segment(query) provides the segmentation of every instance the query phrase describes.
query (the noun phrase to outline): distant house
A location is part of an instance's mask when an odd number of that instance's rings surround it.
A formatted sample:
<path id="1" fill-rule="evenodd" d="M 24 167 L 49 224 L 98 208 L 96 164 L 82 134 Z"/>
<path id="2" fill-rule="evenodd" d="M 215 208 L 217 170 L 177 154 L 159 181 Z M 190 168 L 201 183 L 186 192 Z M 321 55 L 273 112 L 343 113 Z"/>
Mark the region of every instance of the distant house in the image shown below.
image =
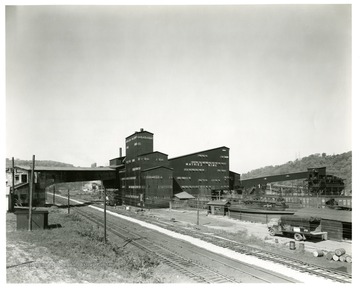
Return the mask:
<path id="1" fill-rule="evenodd" d="M 184 191 L 180 193 L 174 195 L 174 198 L 180 200 L 184 200 L 195 199 L 195 197 L 188 193 Z"/>
<path id="2" fill-rule="evenodd" d="M 188 201 L 191 200 L 195 199 L 195 197 L 188 193 L 184 191 L 182 192 L 174 195 L 174 196 L 171 202 L 170 203 L 170 208 L 185 208 L 189 206 L 189 205 Z"/>
<path id="3" fill-rule="evenodd" d="M 14 183 L 15 187 L 16 185 L 28 183 L 29 175 L 29 171 L 20 167 L 15 167 L 14 174 Z M 9 186 L 12 186 L 12 169 L 10 168 L 6 168 L 6 180 Z M 35 175 L 35 179 L 37 177 L 36 173 Z"/>
<path id="4" fill-rule="evenodd" d="M 14 190 L 12 202 L 14 202 L 14 205 L 27 204 L 28 202 L 29 189 L 29 185 L 28 181 L 30 178 L 29 171 L 23 168 L 16 166 L 14 170 Z M 9 192 L 12 191 L 13 182 L 12 177 L 12 169 L 10 168 L 6 168 L 6 176 L 7 186 L 9 186 Z M 36 184 L 37 182 L 37 173 L 34 173 L 35 181 Z M 10 209 L 10 205 L 9 203 L 9 207 Z"/>
<path id="5" fill-rule="evenodd" d="M 231 202 L 226 200 L 215 200 L 208 203 L 207 204 L 208 208 L 208 212 L 209 212 L 214 215 L 226 215 L 231 204 Z"/>

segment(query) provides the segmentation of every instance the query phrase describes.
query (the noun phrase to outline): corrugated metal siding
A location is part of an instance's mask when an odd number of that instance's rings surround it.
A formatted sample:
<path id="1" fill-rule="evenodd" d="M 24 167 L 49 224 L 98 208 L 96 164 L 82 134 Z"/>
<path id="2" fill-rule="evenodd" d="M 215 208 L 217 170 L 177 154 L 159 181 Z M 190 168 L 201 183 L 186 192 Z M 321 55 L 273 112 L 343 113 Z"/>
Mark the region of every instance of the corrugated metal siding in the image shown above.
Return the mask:
<path id="1" fill-rule="evenodd" d="M 240 187 L 240 174 L 232 171 L 229 171 L 229 189 L 232 190 L 239 189 Z"/>
<path id="2" fill-rule="evenodd" d="M 174 168 L 175 190 L 177 186 L 182 189 L 176 189 L 175 193 L 182 191 L 186 191 L 195 196 L 197 196 L 200 192 L 211 195 L 211 190 L 229 190 L 229 148 L 224 147 L 208 150 L 180 157 L 169 159 L 170 167 Z"/>
<path id="3" fill-rule="evenodd" d="M 171 170 L 164 168 L 160 168 L 149 171 L 142 172 L 142 183 L 145 189 L 145 197 L 146 201 L 152 199 L 165 199 L 170 201 L 173 195 L 172 179 L 173 175 Z"/>
<path id="4" fill-rule="evenodd" d="M 328 233 L 328 239 L 331 240 L 336 240 L 341 241 L 343 238 L 343 227 L 342 223 L 338 221 L 328 220 L 322 220 L 321 223 L 321 230 Z"/>

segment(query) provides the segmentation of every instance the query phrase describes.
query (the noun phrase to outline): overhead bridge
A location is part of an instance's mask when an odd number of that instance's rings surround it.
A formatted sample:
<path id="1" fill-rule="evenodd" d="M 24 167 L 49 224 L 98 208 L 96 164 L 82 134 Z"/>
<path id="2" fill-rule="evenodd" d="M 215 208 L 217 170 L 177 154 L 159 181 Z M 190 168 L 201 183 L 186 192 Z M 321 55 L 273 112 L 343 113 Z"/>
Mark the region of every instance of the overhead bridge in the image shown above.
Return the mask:
<path id="1" fill-rule="evenodd" d="M 303 179 L 306 180 L 308 189 L 312 193 L 316 193 L 322 195 L 337 195 L 341 194 L 345 187 L 344 181 L 342 178 L 331 175 L 326 173 L 326 167 L 320 167 L 316 168 L 309 168 L 304 172 L 300 172 L 285 174 L 269 176 L 260 177 L 244 180 L 241 181 L 241 187 L 245 189 L 257 187 L 259 189 L 269 183 L 276 182 L 280 182 L 294 180 L 299 180 Z"/>
<path id="2" fill-rule="evenodd" d="M 34 187 L 33 202 L 35 206 L 45 206 L 45 189 L 49 186 L 57 183 L 74 182 L 89 181 L 102 180 L 104 187 L 115 187 L 116 171 L 114 168 L 106 167 L 85 168 L 79 167 L 53 167 L 35 166 L 34 171 Z M 19 180 L 16 184 L 15 189 L 15 194 L 19 198 L 21 198 L 23 203 L 28 203 L 30 177 L 32 168 L 24 166 L 14 166 L 15 176 L 17 176 Z"/>
<path id="3" fill-rule="evenodd" d="M 309 171 L 305 171 L 307 172 L 301 172 L 285 174 L 261 177 L 244 180 L 241 181 L 241 185 L 246 188 L 262 186 L 268 184 L 266 183 L 279 182 L 286 181 L 303 179 L 307 179 L 309 176 Z"/>

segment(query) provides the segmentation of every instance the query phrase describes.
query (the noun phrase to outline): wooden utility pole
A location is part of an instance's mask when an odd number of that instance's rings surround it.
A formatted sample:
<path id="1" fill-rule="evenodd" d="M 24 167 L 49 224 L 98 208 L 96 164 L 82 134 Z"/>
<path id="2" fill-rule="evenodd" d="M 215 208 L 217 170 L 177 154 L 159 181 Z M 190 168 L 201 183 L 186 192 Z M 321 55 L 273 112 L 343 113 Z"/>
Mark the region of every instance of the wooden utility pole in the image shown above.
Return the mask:
<path id="1" fill-rule="evenodd" d="M 199 225 L 199 194 L 197 197 L 197 225 Z"/>
<path id="2" fill-rule="evenodd" d="M 14 212 L 14 206 L 15 188 L 15 170 L 14 157 L 12 157 L 12 189 L 9 193 L 9 212 Z"/>
<path id="3" fill-rule="evenodd" d="M 70 214 L 70 189 L 68 188 L 67 198 L 68 202 L 68 214 Z"/>
<path id="4" fill-rule="evenodd" d="M 35 159 L 35 155 L 33 155 L 32 160 L 31 176 L 30 179 L 30 186 L 29 203 L 29 219 L 28 230 L 31 231 L 32 229 L 32 203 L 33 195 L 34 179 L 34 175 Z"/>
<path id="5" fill-rule="evenodd" d="M 55 205 L 55 183 L 53 186 L 53 205 Z"/>
<path id="6" fill-rule="evenodd" d="M 107 202 L 106 197 L 106 188 L 104 188 L 104 240 L 105 244 L 107 240 L 106 231 L 106 200 Z"/>

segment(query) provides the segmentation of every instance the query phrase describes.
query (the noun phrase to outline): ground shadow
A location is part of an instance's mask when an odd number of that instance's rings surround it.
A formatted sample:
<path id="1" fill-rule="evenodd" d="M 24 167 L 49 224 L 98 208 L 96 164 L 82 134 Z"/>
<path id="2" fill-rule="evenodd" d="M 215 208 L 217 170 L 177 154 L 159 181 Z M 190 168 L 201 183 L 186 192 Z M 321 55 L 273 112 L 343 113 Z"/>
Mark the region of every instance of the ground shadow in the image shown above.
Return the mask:
<path id="1" fill-rule="evenodd" d="M 51 224 L 46 227 L 49 229 L 53 229 L 60 228 L 63 226 L 60 224 Z"/>
<path id="2" fill-rule="evenodd" d="M 70 208 L 75 207 L 83 207 L 88 206 L 93 204 L 93 202 L 85 202 L 81 204 L 70 204 Z M 55 206 L 59 208 L 68 208 L 68 205 L 66 204 L 54 204 L 50 206 Z"/>

